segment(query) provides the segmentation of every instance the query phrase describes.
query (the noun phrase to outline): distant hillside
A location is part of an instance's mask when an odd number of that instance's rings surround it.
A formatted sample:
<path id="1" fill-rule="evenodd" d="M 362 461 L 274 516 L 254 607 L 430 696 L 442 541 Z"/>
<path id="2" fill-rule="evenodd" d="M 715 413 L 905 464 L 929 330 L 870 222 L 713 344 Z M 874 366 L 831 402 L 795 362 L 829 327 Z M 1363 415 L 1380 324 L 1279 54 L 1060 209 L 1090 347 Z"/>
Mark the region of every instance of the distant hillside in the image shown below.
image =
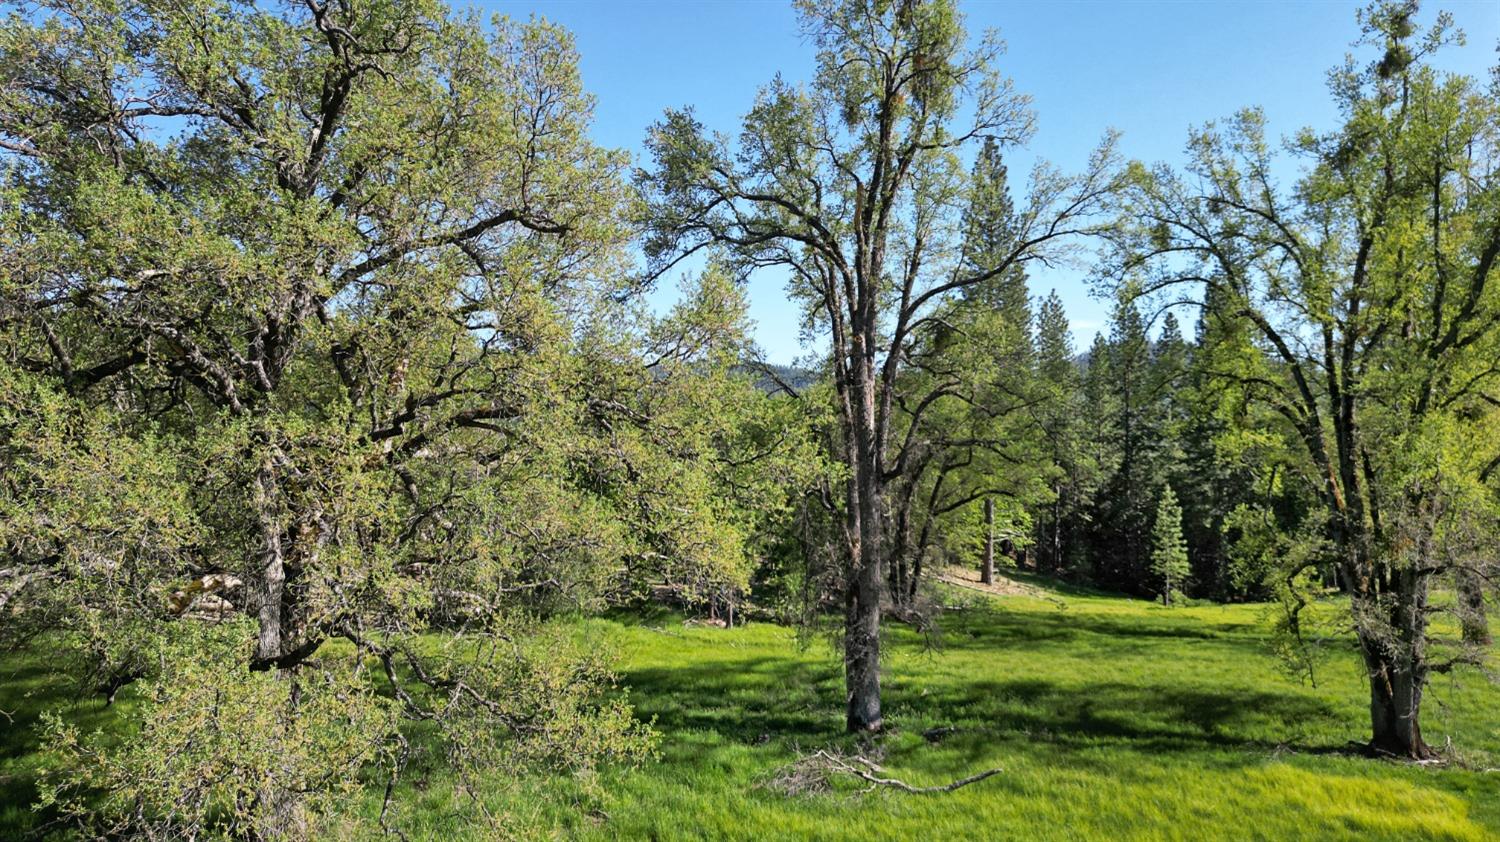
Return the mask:
<path id="1" fill-rule="evenodd" d="M 739 369 L 757 378 L 757 387 L 767 392 L 773 392 L 782 389 L 784 385 L 799 393 L 806 388 L 816 383 L 819 375 L 816 371 L 799 367 L 764 363 L 744 363 Z"/>

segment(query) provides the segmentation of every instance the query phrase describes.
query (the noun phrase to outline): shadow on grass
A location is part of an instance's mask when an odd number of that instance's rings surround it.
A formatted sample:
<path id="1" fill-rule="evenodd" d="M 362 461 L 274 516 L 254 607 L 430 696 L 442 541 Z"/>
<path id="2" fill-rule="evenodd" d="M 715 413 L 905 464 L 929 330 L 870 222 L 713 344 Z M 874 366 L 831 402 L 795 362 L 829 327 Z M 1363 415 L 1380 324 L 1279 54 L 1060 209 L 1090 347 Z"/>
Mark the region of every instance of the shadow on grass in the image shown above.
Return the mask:
<path id="1" fill-rule="evenodd" d="M 1102 665 L 1094 676 L 1070 675 L 1055 681 L 1034 678 L 1002 680 L 893 672 L 886 680 L 885 706 L 889 723 L 910 733 L 937 727 L 954 728 L 948 747 L 979 754 L 997 740 L 1047 743 L 1056 751 L 1081 751 L 1104 744 L 1142 752 L 1269 751 L 1291 747 L 1303 733 L 1339 730 L 1340 712 L 1333 704 L 1308 694 L 1248 685 L 1215 686 L 1212 677 L 1184 684 L 1182 675 L 1132 675 L 1133 681 L 1120 681 L 1118 672 Z M 837 659 L 815 660 L 747 653 L 743 656 L 628 670 L 622 676 L 641 715 L 654 717 L 670 743 L 673 732 L 708 731 L 727 741 L 756 745 L 768 742 L 811 743 L 838 738 L 842 725 L 843 687 Z M 998 607 L 976 609 L 947 620 L 932 664 L 941 664 L 945 654 L 1026 650 L 1033 657 L 1055 647 L 1069 656 L 1113 662 L 1132 654 L 1167 662 L 1193 658 L 1201 645 L 1214 647 L 1213 660 L 1268 657 L 1263 640 L 1247 629 L 1216 631 L 1189 617 L 1119 617 L 1078 610 L 1011 612 Z M 920 651 L 924 639 L 905 627 L 888 628 L 888 651 Z M 1345 746 L 1295 746 L 1308 753 L 1335 753 Z"/>
<path id="2" fill-rule="evenodd" d="M 902 754 L 928 751 L 929 743 L 914 735 L 944 727 L 937 767 L 955 772 L 991 763 L 997 752 L 1023 754 L 1120 778 L 1142 774 L 1120 754 L 1202 755 L 1192 763 L 1241 766 L 1283 749 L 1314 755 L 1350 753 L 1347 745 L 1299 745 L 1306 733 L 1340 733 L 1343 720 L 1335 706 L 1314 696 L 1240 681 L 1218 684 L 1218 676 L 1162 672 L 1110 663 L 1126 656 L 1144 655 L 1159 663 L 1268 657 L 1254 626 L 1206 626 L 1201 618 L 1167 612 L 1121 615 L 1079 608 L 1015 612 L 996 602 L 944 617 L 943 643 L 930 665 L 894 670 L 886 678 L 887 721 L 898 731 L 888 743 L 898 764 Z M 711 641 L 718 631 L 668 632 L 667 649 L 653 664 L 621 670 L 636 712 L 663 732 L 662 752 L 673 774 L 691 783 L 705 764 L 738 762 L 735 750 L 710 759 L 715 749 L 729 746 L 764 747 L 767 763 L 784 763 L 790 753 L 843 740 L 843 670 L 832 652 L 805 654 L 752 629 L 724 631 L 723 646 Z M 46 819 L 28 809 L 35 798 L 36 717 L 41 710 L 63 708 L 85 729 L 108 725 L 114 714 L 94 700 L 79 700 L 42 652 L 0 659 L 0 707 L 16 716 L 13 722 L 0 721 L 0 839 L 21 839 Z M 1079 676 L 1067 667 L 1044 675 L 1012 678 L 982 661 L 990 651 L 1001 657 L 1023 651 L 1041 659 L 1066 658 L 1088 672 Z M 667 611 L 612 613 L 613 620 L 638 627 L 679 626 L 682 615 Z M 909 655 L 920 650 L 924 639 L 907 627 L 891 626 L 888 651 Z M 408 772 L 419 793 L 429 775 L 439 780 L 445 771 L 436 758 L 423 758 Z M 961 672 L 965 664 L 980 664 L 971 675 Z M 641 634 L 650 648 L 655 635 Z"/>
<path id="3" fill-rule="evenodd" d="M 1272 692 L 1254 693 L 1239 687 L 1215 690 L 1096 681 L 1080 686 L 1031 679 L 1007 681 L 970 681 L 944 686 L 914 680 L 890 682 L 884 701 L 893 726 L 909 732 L 941 727 L 954 729 L 944 745 L 978 755 L 997 739 L 1045 742 L 1058 750 L 1077 751 L 1109 742 L 1143 752 L 1194 752 L 1209 749 L 1273 750 L 1285 742 L 1265 735 L 1269 732 L 1295 736 L 1306 722 L 1339 720 L 1338 710 L 1326 702 L 1303 695 Z M 733 662 L 631 670 L 623 676 L 641 716 L 654 717 L 670 741 L 674 732 L 710 731 L 729 741 L 754 745 L 769 742 L 814 743 L 838 737 L 842 722 L 842 686 L 837 671 L 766 657 Z M 1297 750 L 1320 753 L 1343 747 L 1307 746 Z"/>
<path id="4" fill-rule="evenodd" d="M 817 664 L 776 657 L 756 657 L 733 661 L 630 670 L 621 677 L 631 691 L 631 699 L 639 716 L 657 719 L 657 727 L 666 732 L 701 730 L 712 731 L 733 741 L 755 744 L 772 739 L 816 739 L 837 733 L 842 724 L 842 675 L 835 663 Z"/>
<path id="5" fill-rule="evenodd" d="M 0 721 L 0 839 L 30 839 L 57 815 L 52 811 L 34 811 L 33 806 L 38 797 L 36 774 L 43 759 L 40 753 L 42 746 L 41 713 L 56 710 L 86 733 L 100 728 L 107 729 L 119 720 L 120 708 L 106 707 L 101 696 L 89 694 L 74 681 L 67 679 L 63 667 L 49 656 L 43 649 L 0 652 L 0 710 L 5 714 Z"/>
<path id="6" fill-rule="evenodd" d="M 1308 723 L 1340 721 L 1338 709 L 1322 700 L 1302 695 L 1248 691 L 1241 686 L 1223 690 L 1145 685 L 1097 681 L 1078 686 L 1034 680 L 972 682 L 948 692 L 929 692 L 921 697 L 921 712 L 914 715 L 924 728 L 940 725 L 956 729 L 945 744 L 979 753 L 995 738 L 1042 743 L 1059 752 L 1083 751 L 1105 745 L 1154 754 L 1211 750 L 1266 751 L 1286 747 Z M 1335 746 L 1298 746 L 1299 751 L 1321 753 Z M 901 706 L 902 698 L 892 698 L 893 707 Z"/>
<path id="7" fill-rule="evenodd" d="M 1091 639 L 1118 654 L 1120 649 L 1139 643 L 1155 644 L 1166 641 L 1207 642 L 1244 649 L 1247 655 L 1267 652 L 1264 636 L 1253 626 L 1234 624 L 1208 625 L 1196 618 L 1170 616 L 1111 616 L 1070 608 L 1061 608 L 1054 611 L 1007 611 L 1003 605 L 989 601 L 943 617 L 936 648 L 993 650 L 1024 649 L 1033 652 L 1040 643 L 1074 649 L 1079 642 Z M 904 633 L 892 628 L 898 638 Z"/>

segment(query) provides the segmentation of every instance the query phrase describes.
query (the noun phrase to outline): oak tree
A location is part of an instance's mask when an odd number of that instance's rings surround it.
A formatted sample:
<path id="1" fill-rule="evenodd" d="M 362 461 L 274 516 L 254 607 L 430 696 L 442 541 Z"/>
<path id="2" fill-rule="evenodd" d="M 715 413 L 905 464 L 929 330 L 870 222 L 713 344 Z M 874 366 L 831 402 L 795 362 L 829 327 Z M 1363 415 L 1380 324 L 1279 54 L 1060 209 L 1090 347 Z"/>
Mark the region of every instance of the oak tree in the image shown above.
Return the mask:
<path id="1" fill-rule="evenodd" d="M 1350 600 L 1351 614 L 1370 689 L 1371 749 L 1413 759 L 1432 755 L 1420 731 L 1423 693 L 1431 676 L 1480 659 L 1479 634 L 1454 647 L 1431 632 L 1435 614 L 1476 615 L 1475 582 L 1493 581 L 1494 499 L 1482 488 L 1489 448 L 1481 447 L 1497 390 L 1500 326 L 1500 186 L 1496 155 L 1500 132 L 1500 99 L 1471 78 L 1437 71 L 1428 59 L 1454 35 L 1446 14 L 1426 33 L 1417 33 L 1414 3 L 1377 3 L 1360 14 L 1367 42 L 1378 56 L 1362 67 L 1353 58 L 1329 77 L 1344 123 L 1331 133 L 1302 131 L 1287 146 L 1307 167 L 1291 190 L 1278 184 L 1262 115 L 1252 110 L 1192 134 L 1187 173 L 1140 169 L 1120 238 L 1119 267 L 1127 276 L 1143 272 L 1146 291 L 1192 282 L 1203 287 L 1211 330 L 1224 334 L 1211 374 L 1219 384 L 1273 411 L 1302 457 L 1298 474 L 1319 503 L 1307 522 L 1322 532 L 1327 551 L 1291 553 L 1274 575 L 1282 593 L 1297 609 L 1315 599 L 1301 573 L 1330 562 Z M 1470 596 L 1455 602 L 1433 596 L 1443 587 L 1458 587 Z"/>
<path id="2" fill-rule="evenodd" d="M 1031 262 L 1060 258 L 1072 236 L 1091 231 L 1116 182 L 1114 154 L 1106 141 L 1081 175 L 1065 176 L 1040 166 L 1015 214 L 1013 243 L 1001 253 L 982 256 L 982 265 L 966 265 L 962 251 L 967 184 L 961 155 L 990 141 L 1000 149 L 1028 140 L 1034 127 L 1029 104 L 996 69 L 1002 45 L 991 35 L 971 47 L 955 4 L 946 0 L 805 0 L 799 4 L 804 31 L 818 49 L 815 75 L 806 86 L 778 78 L 761 90 L 735 142 L 706 130 L 690 110 L 669 111 L 647 138 L 652 165 L 638 177 L 646 196 L 647 252 L 658 274 L 694 253 L 718 249 L 744 273 L 773 267 L 788 274 L 788 293 L 802 303 L 809 328 L 827 339 L 838 425 L 835 459 L 846 474 L 841 493 L 828 501 L 841 518 L 845 608 L 844 651 L 848 729 L 869 732 L 882 728 L 879 665 L 880 627 L 890 547 L 890 484 L 914 471 L 915 448 L 893 433 L 904 405 L 910 426 L 959 398 L 959 385 L 942 376 L 902 385 L 914 351 L 943 325 L 937 314 L 949 299 Z"/>

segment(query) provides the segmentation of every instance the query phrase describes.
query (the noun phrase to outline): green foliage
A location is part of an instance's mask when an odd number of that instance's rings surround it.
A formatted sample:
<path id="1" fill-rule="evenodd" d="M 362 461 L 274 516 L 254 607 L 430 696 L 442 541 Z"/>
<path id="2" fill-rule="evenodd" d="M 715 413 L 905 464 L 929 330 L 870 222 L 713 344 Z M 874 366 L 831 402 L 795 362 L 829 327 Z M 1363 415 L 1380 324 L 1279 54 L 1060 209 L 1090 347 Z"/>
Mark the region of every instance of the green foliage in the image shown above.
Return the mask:
<path id="1" fill-rule="evenodd" d="M 1063 826 L 1077 839 L 1159 839 L 1177 834 L 1216 840 L 1254 814 L 1257 834 L 1268 840 L 1490 839 L 1500 832 L 1500 809 L 1480 769 L 1494 766 L 1500 747 L 1492 727 L 1500 702 L 1494 684 L 1442 679 L 1436 689 L 1448 703 L 1432 724 L 1435 741 L 1452 734 L 1461 764 L 1426 766 L 1369 761 L 1346 751 L 1365 715 L 1361 673 L 1343 656 L 1355 646 L 1345 627 L 1326 642 L 1339 652 L 1314 686 L 1288 680 L 1265 653 L 1275 637 L 1263 605 L 1187 605 L 1170 610 L 1139 600 L 1044 588 L 1035 598 L 977 599 L 945 617 L 942 647 L 902 624 L 888 627 L 887 693 L 900 728 L 880 743 L 889 776 L 933 786 L 997 765 L 1005 770 L 993 779 L 938 797 L 914 797 L 839 780 L 830 793 L 789 798 L 766 785 L 782 767 L 818 747 L 870 753 L 878 749 L 829 736 L 841 720 L 842 680 L 826 649 L 799 647 L 795 630 L 760 622 L 727 630 L 683 627 L 671 612 L 588 621 L 577 630 L 582 639 L 620 650 L 621 681 L 632 687 L 631 704 L 662 731 L 659 761 L 634 770 L 602 768 L 596 777 L 527 776 L 493 768 L 461 781 L 442 765 L 414 766 L 397 784 L 388 819 L 412 838 L 491 839 L 491 829 L 463 821 L 476 802 L 455 790 L 466 785 L 486 811 L 511 817 L 512 838 L 661 839 L 935 836 L 1045 838 Z M 41 650 L 0 660 L 0 707 L 15 714 L 0 761 L 0 778 L 17 794 L 35 756 L 35 710 L 55 707 L 111 731 L 96 702 L 75 703 Z M 17 795 L 0 813 L 0 835 L 17 836 L 49 817 L 25 809 L 29 796 Z M 382 790 L 374 785 L 352 806 L 370 822 L 381 808 Z M 953 728 L 935 742 L 921 732 Z"/>
<path id="2" fill-rule="evenodd" d="M 968 201 L 962 222 L 962 265 L 965 272 L 980 274 L 993 267 L 1007 264 L 1022 245 L 1017 239 L 1020 224 L 1015 217 L 1014 203 L 1009 192 L 1006 166 L 1003 162 L 999 144 L 988 138 L 978 153 L 970 178 Z M 1007 270 L 978 284 L 965 288 L 964 297 L 1001 313 L 1009 326 L 1005 344 L 1016 348 L 1023 353 L 1022 360 L 1026 360 L 1032 345 L 1032 313 L 1025 264 L 1013 262 Z M 1019 375 L 1021 370 L 1012 369 L 1013 375 Z"/>
<path id="3" fill-rule="evenodd" d="M 652 806 L 703 783 L 724 802 L 669 828 L 627 809 L 619 827 L 645 835 L 734 833 L 777 811 L 767 833 L 808 831 L 829 805 L 755 801 L 745 769 L 697 770 L 699 747 L 764 773 L 845 701 L 850 729 L 880 731 L 881 638 L 897 640 L 888 751 L 933 776 L 1009 741 L 1025 788 L 1100 782 L 1023 758 L 1065 725 L 1084 753 L 1144 754 L 1156 780 L 1111 791 L 1150 802 L 1183 794 L 1158 746 L 1211 739 L 1186 775 L 1243 763 L 1231 744 L 1279 745 L 1310 711 L 1323 742 L 1339 746 L 1349 715 L 1313 690 L 1238 686 L 1246 649 L 1270 644 L 1301 677 L 1347 691 L 1355 677 L 1317 655 L 1351 648 L 1330 602 L 1352 619 L 1377 749 L 1428 759 L 1417 715 L 1432 677 L 1488 661 L 1500 504 L 1500 181 L 1500 100 L 1473 80 L 1435 71 L 1429 56 L 1454 36 L 1447 16 L 1419 35 L 1414 3 L 1377 3 L 1358 18 L 1376 58 L 1330 74 L 1343 125 L 1287 144 L 1308 166 L 1290 191 L 1275 183 L 1264 114 L 1252 109 L 1190 135 L 1188 175 L 1116 162 L 1110 137 L 1076 177 L 1040 165 L 1013 200 L 1003 154 L 1034 132 L 1029 103 L 995 69 L 1002 45 L 991 35 L 970 44 L 955 3 L 804 0 L 796 5 L 818 58 L 811 83 L 764 86 L 733 141 L 676 110 L 651 129 L 632 195 L 623 153 L 595 147 L 571 36 L 548 23 L 456 16 L 436 1 L 285 5 L 47 0 L 0 22 L 0 636 L 20 653 L 50 647 L 74 697 L 103 696 L 105 713 L 28 709 L 27 798 L 60 829 L 101 837 L 274 839 L 406 833 L 604 833 L 565 808 L 522 804 L 536 792 L 604 803 L 601 779 Z M 1061 601 L 1082 623 L 1027 602 L 1020 622 L 961 616 L 952 660 L 916 665 L 909 633 L 880 627 L 888 605 L 927 632 L 925 605 L 945 602 L 932 568 L 974 562 L 992 538 L 1042 569 L 1137 593 L 1273 597 L 1265 625 L 1236 609 L 1156 610 L 1090 596 Z M 663 600 L 823 625 L 841 610 L 847 686 L 768 628 L 731 631 L 754 657 L 692 635 L 635 647 L 648 632 L 577 615 Z M 742 280 L 765 267 L 786 272 L 807 333 L 830 341 L 813 385 L 796 389 L 754 371 Z M 1067 260 L 1085 236 L 1107 242 L 1120 295 L 1107 335 L 1076 361 L 1061 300 L 1030 301 L 1026 264 Z M 1189 809 L 1256 806 L 1290 783 L 1327 793 L 1405 786 L 1404 804 L 1428 793 L 1410 778 L 1330 784 L 1322 758 L 1234 777 L 1259 781 L 1254 797 L 1204 787 L 1182 798 Z M 1344 814 L 1280 801 L 1351 834 L 1479 836 L 1496 822 Z M 1136 685 L 1132 645 L 1172 660 L 1177 636 L 1223 647 L 1180 687 Z M 964 792 L 984 827 L 1118 829 L 1072 802 L 1038 818 Z M 619 687 L 608 639 L 625 638 L 634 679 L 670 737 L 667 771 L 620 778 L 662 746 Z M 986 669 L 963 641 L 1028 641 L 1027 681 L 970 692 Z M 654 315 L 639 294 L 698 252 L 708 257 L 669 313 Z M 916 726 L 955 723 L 985 736 L 921 753 Z M 1189 341 L 1168 289 L 1198 285 L 1205 316 Z M 944 819 L 924 807 L 880 805 L 877 819 L 929 832 Z M 469 800 L 432 820 L 424 790 L 435 777 Z M 1144 814 L 1142 835 L 1180 832 L 1182 821 Z M 1175 719 L 1141 703 L 1178 691 Z M 691 716 L 663 688 L 696 686 Z M 1077 699 L 1112 702 L 1109 728 Z M 1083 634 L 1088 652 L 1051 647 Z"/>
<path id="4" fill-rule="evenodd" d="M 136 690 L 142 700 L 122 727 L 123 735 L 83 732 L 56 714 L 44 714 L 45 742 L 50 764 L 41 771 L 39 807 L 76 820 L 88 834 L 175 838 L 194 827 L 216 838 L 242 838 L 266 831 L 265 798 L 286 790 L 310 794 L 290 822 L 305 826 L 309 816 L 333 812 L 341 801 L 357 795 L 363 786 L 362 772 L 371 765 L 390 765 L 399 711 L 394 699 L 379 695 L 347 660 L 329 660 L 316 671 L 293 677 L 244 669 L 254 633 L 247 620 L 212 625 L 171 623 L 147 656 L 160 666 Z"/>
<path id="5" fill-rule="evenodd" d="M 615 695 L 599 649 L 562 642 L 538 620 L 600 607 L 665 582 L 690 594 L 737 594 L 747 587 L 754 561 L 819 467 L 802 410 L 759 393 L 735 367 L 744 356 L 744 300 L 725 273 L 713 268 L 688 286 L 677 312 L 652 318 L 628 281 L 626 158 L 587 140 L 592 101 L 582 90 L 570 36 L 550 24 L 456 18 L 437 2 L 269 7 L 207 3 L 47 4 L 0 24 L 0 139 L 6 140 L 0 223 L 0 543 L 8 559 L 0 578 L 8 637 L 54 631 L 85 692 L 142 686 L 137 727 L 108 745 L 59 725 L 49 793 L 72 819 L 101 833 L 283 837 L 313 834 L 360 776 L 402 774 L 414 734 L 436 735 L 460 775 L 488 765 L 582 769 L 646 757 L 654 739 Z"/>
<path id="6" fill-rule="evenodd" d="M 1151 569 L 1160 582 L 1163 602 L 1170 605 L 1172 592 L 1181 588 L 1191 570 L 1187 548 L 1182 532 L 1182 509 L 1170 485 L 1164 488 L 1156 511 L 1152 533 L 1151 550 Z"/>
<path id="7" fill-rule="evenodd" d="M 1224 390 L 1221 406 L 1236 427 L 1278 431 L 1293 458 L 1271 463 L 1300 485 L 1291 495 L 1307 503 L 1292 536 L 1323 528 L 1327 557 L 1287 554 L 1272 587 L 1296 589 L 1311 566 L 1327 565 L 1348 594 L 1371 683 L 1374 745 L 1407 757 L 1429 757 L 1418 723 L 1422 688 L 1433 670 L 1483 662 L 1482 645 L 1440 654 L 1429 626 L 1438 607 L 1428 600 L 1431 589 L 1450 586 L 1471 592 L 1460 604 L 1471 617 L 1483 607 L 1473 591 L 1477 547 L 1495 543 L 1493 518 L 1458 516 L 1455 499 L 1480 501 L 1486 462 L 1445 431 L 1485 421 L 1493 405 L 1500 290 L 1491 282 L 1500 246 L 1500 184 L 1493 176 L 1500 131 L 1496 100 L 1474 80 L 1437 71 L 1430 56 L 1453 36 L 1450 18 L 1440 14 L 1424 37 L 1417 37 L 1414 3 L 1377 3 L 1360 16 L 1365 42 L 1381 56 L 1362 68 L 1353 59 L 1330 75 L 1330 89 L 1344 123 L 1330 133 L 1302 132 L 1290 146 L 1308 164 L 1293 191 L 1282 190 L 1271 177 L 1273 153 L 1262 112 L 1250 109 L 1191 134 L 1189 176 L 1139 169 L 1115 239 L 1120 271 L 1151 276 L 1157 289 L 1187 283 L 1203 285 L 1208 334 L 1225 344 L 1211 355 L 1212 376 Z M 1305 592 L 1283 597 L 1294 611 L 1320 594 Z"/>
<path id="8" fill-rule="evenodd" d="M 1151 531 L 1157 498 L 1169 481 L 1192 481 L 1174 472 L 1182 462 L 1187 413 L 1183 387 L 1189 368 L 1190 350 L 1182 337 L 1175 315 L 1168 310 L 1158 336 L 1153 340 L 1139 301 L 1126 294 L 1117 304 L 1111 319 L 1111 337 L 1099 337 L 1091 351 L 1083 386 L 1095 468 L 1101 475 L 1089 510 L 1088 547 L 1094 581 L 1106 586 L 1144 595 L 1157 592 L 1152 563 Z"/>
<path id="9" fill-rule="evenodd" d="M 962 399 L 940 400 L 920 414 L 901 413 L 893 430 L 911 453 L 912 474 L 895 481 L 894 543 L 898 553 L 893 560 L 897 581 L 907 585 L 896 593 L 910 598 L 917 583 L 905 578 L 908 564 L 918 574 L 922 560 L 976 564 L 989 533 L 983 514 L 986 497 L 995 508 L 995 539 L 1024 547 L 1032 542 L 1032 509 L 1047 498 L 1048 463 L 1040 429 L 1029 410 L 1046 400 L 1032 379 L 1029 340 L 1014 316 L 977 297 L 966 297 L 945 310 L 943 320 L 952 333 L 938 333 L 913 352 L 922 362 L 903 373 L 898 385 L 904 394 L 937 394 L 948 391 Z"/>
<path id="10" fill-rule="evenodd" d="M 1014 364 L 1031 345 L 1025 263 L 1068 255 L 1073 237 L 1091 231 L 1119 180 L 1111 135 L 1077 177 L 1038 166 L 1021 212 L 1011 207 L 999 150 L 1028 139 L 1034 128 L 1029 104 L 996 69 L 1003 45 L 990 34 L 970 46 L 959 11 L 951 0 L 906 3 L 806 0 L 798 4 L 804 34 L 817 48 L 815 77 L 804 87 L 778 77 L 761 89 L 732 146 L 727 134 L 710 134 L 689 110 L 669 110 L 645 138 L 651 165 L 636 172 L 648 275 L 657 278 L 697 251 L 718 250 L 738 277 L 772 266 L 787 273 L 789 296 L 802 304 L 804 332 L 827 338 L 833 415 L 827 453 L 847 474 L 836 496 L 830 482 L 819 487 L 827 516 L 842 522 L 821 532 L 840 538 L 837 591 L 843 592 L 850 729 L 879 731 L 879 618 L 887 600 L 907 608 L 934 547 L 967 543 L 964 529 L 980 500 L 1008 495 L 1027 501 L 1038 482 L 1010 489 L 1001 463 L 1017 459 L 1008 449 L 1027 398 L 1008 387 L 1022 379 Z M 965 152 L 984 144 L 970 177 L 962 172 Z"/>

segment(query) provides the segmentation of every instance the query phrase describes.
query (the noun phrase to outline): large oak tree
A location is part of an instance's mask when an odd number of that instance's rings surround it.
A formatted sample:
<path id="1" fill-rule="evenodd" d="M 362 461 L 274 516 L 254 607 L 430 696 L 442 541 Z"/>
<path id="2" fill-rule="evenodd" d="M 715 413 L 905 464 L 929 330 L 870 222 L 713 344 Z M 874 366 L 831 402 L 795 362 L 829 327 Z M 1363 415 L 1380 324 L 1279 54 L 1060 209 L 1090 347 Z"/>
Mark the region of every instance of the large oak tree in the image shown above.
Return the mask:
<path id="1" fill-rule="evenodd" d="M 397 774 L 412 752 L 439 751 L 469 771 L 532 761 L 576 767 L 647 751 L 650 736 L 613 694 L 603 653 L 535 619 L 598 601 L 626 585 L 666 581 L 722 590 L 744 588 L 760 499 L 774 499 L 767 453 L 800 459 L 777 407 L 762 416 L 750 381 L 726 377 L 743 333 L 743 301 L 710 271 L 675 313 L 654 320 L 627 303 L 624 158 L 587 140 L 592 100 L 582 91 L 569 35 L 547 24 L 455 18 L 439 3 L 337 0 L 266 5 L 203 2 L 45 2 L 0 24 L 0 568 L 5 633 L 46 632 L 110 695 L 138 681 L 137 738 L 103 746 L 58 720 L 52 734 L 62 757 L 44 795 L 99 834 L 286 837 L 303 833 L 376 763 Z"/>
<path id="2" fill-rule="evenodd" d="M 1070 237 L 1088 231 L 1115 184 L 1114 156 L 1106 143 L 1080 176 L 1067 176 L 1039 167 L 1015 216 L 1010 246 L 974 266 L 963 248 L 968 189 L 963 155 L 991 141 L 997 150 L 1028 140 L 1034 127 L 1029 104 L 996 69 L 1002 45 L 992 36 L 971 47 L 955 4 L 941 0 L 808 0 L 799 4 L 804 30 L 818 49 L 816 74 L 805 87 L 778 78 L 761 90 L 734 143 L 705 129 L 688 110 L 669 112 L 647 137 L 653 166 L 639 176 L 648 200 L 648 252 L 658 273 L 700 250 L 721 250 L 743 272 L 773 268 L 789 274 L 788 292 L 803 304 L 809 328 L 827 338 L 839 430 L 834 459 L 844 470 L 843 490 L 827 502 L 841 517 L 845 608 L 844 641 L 848 729 L 880 730 L 879 634 L 891 544 L 889 488 L 912 471 L 922 437 L 897 437 L 897 427 L 919 428 L 924 415 L 969 398 L 968 385 L 943 376 L 903 378 L 904 372 L 923 363 L 912 353 L 944 324 L 941 314 L 948 300 L 1032 261 L 1059 258 Z"/>
<path id="3" fill-rule="evenodd" d="M 1261 113 L 1252 110 L 1191 135 L 1187 173 L 1141 170 L 1121 230 L 1120 269 L 1148 292 L 1185 283 L 1202 285 L 1212 346 L 1204 361 L 1209 378 L 1273 413 L 1300 454 L 1301 477 L 1318 503 L 1309 525 L 1321 531 L 1323 548 L 1284 555 L 1272 575 L 1295 610 L 1314 601 L 1305 572 L 1330 563 L 1350 601 L 1352 623 L 1368 675 L 1372 749 L 1414 759 L 1432 755 L 1421 731 L 1422 696 L 1431 676 L 1482 657 L 1483 582 L 1495 583 L 1495 504 L 1481 484 L 1494 457 L 1492 409 L 1500 397 L 1500 168 L 1500 99 L 1470 78 L 1438 72 L 1427 59 L 1453 35 L 1445 15 L 1427 33 L 1416 33 L 1414 3 L 1379 3 L 1361 14 L 1367 43 L 1379 53 L 1366 67 L 1350 62 L 1330 76 L 1344 124 L 1330 133 L 1301 132 L 1287 147 L 1307 167 L 1292 189 L 1279 187 Z M 1459 642 L 1433 634 L 1433 617 L 1453 613 L 1472 633 Z M 1438 592 L 1455 587 L 1464 597 L 1453 601 Z"/>

